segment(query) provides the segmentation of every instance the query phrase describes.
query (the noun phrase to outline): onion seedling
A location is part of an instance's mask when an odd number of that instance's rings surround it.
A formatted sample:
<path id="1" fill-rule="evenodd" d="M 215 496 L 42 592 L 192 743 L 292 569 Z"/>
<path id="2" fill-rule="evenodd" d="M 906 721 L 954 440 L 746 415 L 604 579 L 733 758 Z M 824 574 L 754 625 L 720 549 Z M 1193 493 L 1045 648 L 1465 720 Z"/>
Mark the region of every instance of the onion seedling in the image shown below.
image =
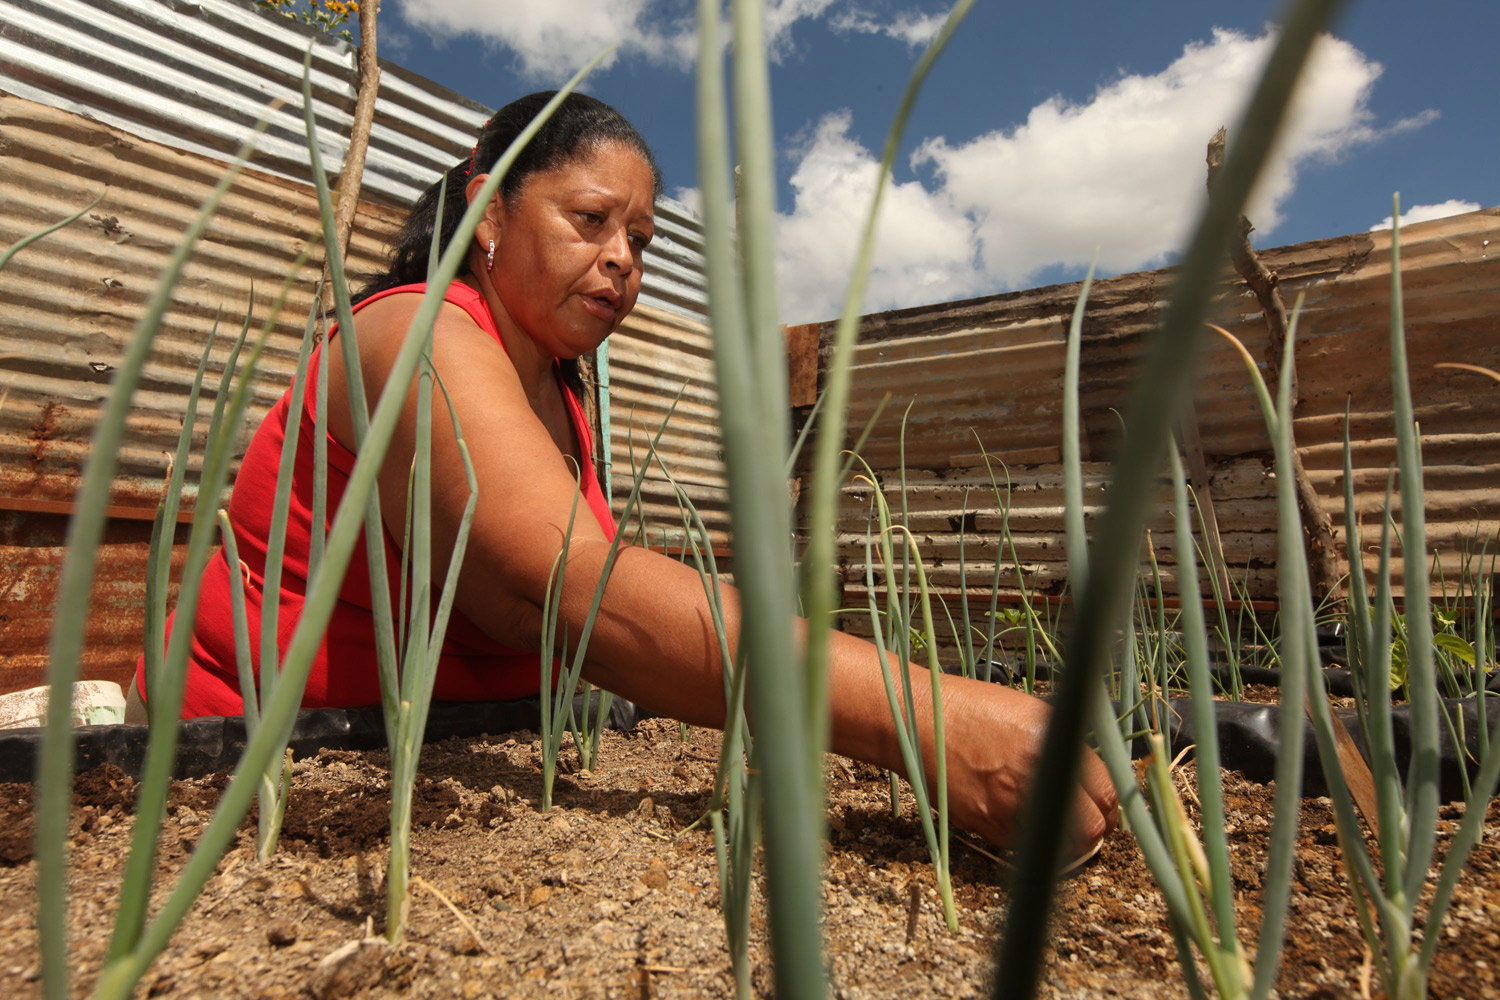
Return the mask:
<path id="1" fill-rule="evenodd" d="M 1045 939 L 1047 906 L 1065 842 L 1065 827 L 1081 753 L 1080 736 L 1091 710 L 1101 753 L 1120 794 L 1122 808 L 1165 895 L 1182 964 L 1191 987 L 1201 990 L 1183 932 L 1190 918 L 1186 890 L 1141 798 L 1111 707 L 1099 681 L 1108 657 L 1113 624 L 1124 620 L 1138 561 L 1139 543 L 1170 435 L 1191 385 L 1203 315 L 1222 269 L 1223 258 L 1244 202 L 1271 149 L 1309 51 L 1339 5 L 1338 0 L 1306 0 L 1292 8 L 1241 122 L 1235 143 L 1177 273 L 1161 327 L 1150 340 L 1135 382 L 1119 456 L 1113 466 L 1109 504 L 1100 522 L 1093 551 L 1085 549 L 1075 378 L 1065 393 L 1064 450 L 1069 576 L 1078 598 L 1063 671 L 1053 701 L 1053 712 L 1032 794 L 1031 814 L 1022 832 L 1021 847 L 995 982 L 1009 997 L 1033 994 Z M 1255 974 L 1257 995 L 1265 995 L 1280 948 L 1295 810 L 1278 810 L 1274 841 L 1285 841 L 1286 872 L 1273 865 Z M 1300 756 L 1281 755 L 1277 766 L 1285 771 L 1300 766 Z M 1279 772 L 1277 794 L 1296 796 L 1297 781 L 1288 790 Z M 1300 736 L 1300 724 L 1282 727 Z"/>
<path id="2" fill-rule="evenodd" d="M 755 845 L 759 827 L 759 770 L 754 761 L 754 748 L 744 711 L 745 662 L 731 656 L 725 624 L 718 569 L 709 536 L 698 510 L 659 455 L 654 456 L 675 493 L 682 518 L 685 542 L 705 591 L 721 659 L 724 664 L 725 726 L 708 811 L 715 849 L 720 892 L 720 901 L 737 1000 L 749 1000 L 753 996 L 750 974 L 749 945 Z"/>
<path id="3" fill-rule="evenodd" d="M 237 631 L 236 650 L 246 736 L 253 739 L 260 725 L 259 706 L 271 701 L 280 672 L 279 633 L 281 581 L 294 467 L 299 437 L 309 361 L 315 340 L 318 305 L 322 297 L 321 284 L 308 313 L 292 384 L 284 442 L 279 463 L 263 573 L 258 693 L 252 676 L 249 647 L 240 648 L 237 626 L 247 620 L 243 591 L 239 584 L 240 566 L 232 528 L 226 527 L 222 535 L 231 578 L 232 613 Z M 263 863 L 274 851 L 286 805 L 291 776 L 291 754 L 285 747 L 291 736 L 288 729 L 261 779 L 256 854 Z M 326 527 L 320 522 L 312 525 L 312 537 L 320 536 Z M 309 558 L 307 579 L 314 579 L 317 568 Z M 315 398 L 315 404 L 321 412 L 326 402 Z"/>
<path id="4" fill-rule="evenodd" d="M 1038 654 L 1044 647 L 1051 664 L 1061 663 L 1062 657 L 1053 639 L 1056 629 L 1054 623 L 1048 621 L 1045 625 L 1033 602 L 1011 528 L 1012 484 L 1009 468 L 1006 464 L 988 453 L 980 442 L 980 451 L 992 489 L 1001 512 L 1001 537 L 995 558 L 995 574 L 992 586 L 990 614 L 993 629 L 997 621 L 997 608 L 1002 549 L 1008 546 L 1010 553 L 1010 565 L 1015 572 L 1021 608 L 1013 615 L 1005 615 L 1008 627 L 1001 634 L 1017 629 L 1025 632 L 1025 672 L 1023 678 L 1023 689 L 1029 694 L 1035 690 Z M 1005 478 L 1003 495 L 994 470 L 994 462 L 999 462 Z"/>
<path id="5" fill-rule="evenodd" d="M 819 923 L 819 875 L 823 824 L 821 766 L 828 739 L 827 638 L 832 608 L 833 531 L 851 354 L 860 303 L 873 254 L 874 222 L 902 129 L 923 78 L 973 1 L 961 0 L 915 68 L 888 139 L 839 326 L 813 468 L 809 550 L 804 558 L 802 606 L 810 624 L 801 657 L 788 625 L 797 606 L 788 585 L 792 579 L 791 528 L 783 477 L 789 435 L 784 340 L 776 315 L 774 145 L 761 4 L 739 0 L 732 4 L 736 146 L 743 165 L 737 254 L 731 235 L 728 135 L 718 3 L 699 0 L 698 140 L 710 313 L 744 622 L 736 655 L 746 657 L 748 699 L 761 730 L 756 743 L 764 773 L 767 886 L 777 994 L 786 998 L 823 996 L 825 979 Z"/>
<path id="6" fill-rule="evenodd" d="M 574 522 L 580 497 L 576 492 L 561 547 L 550 574 L 544 602 L 541 630 L 541 735 L 543 759 L 542 811 L 551 810 L 557 758 L 568 719 L 572 716 L 574 695 L 578 688 L 590 638 L 600 609 L 608 580 L 624 538 L 624 528 L 639 505 L 641 492 L 650 461 L 649 457 L 635 473 L 631 490 L 620 518 L 620 525 L 609 547 L 587 614 L 577 637 L 571 640 L 572 665 L 565 665 L 571 642 L 565 628 L 558 643 L 557 628 Z M 680 390 L 650 443 L 653 456 L 681 397 Z M 553 672 L 560 660 L 564 663 L 554 688 Z M 581 758 L 585 751 L 575 729 L 575 742 Z M 598 714 L 601 722 L 607 707 Z M 587 714 L 588 703 L 585 699 L 584 710 Z"/>
<path id="7" fill-rule="evenodd" d="M 38 876 L 38 921 L 44 995 L 55 1000 L 70 996 L 67 930 L 67 847 L 75 741 L 69 710 L 81 660 L 81 647 L 94 572 L 95 555 L 103 533 L 110 488 L 130 403 L 179 275 L 221 201 L 253 150 L 254 137 L 265 129 L 269 118 L 264 118 L 198 212 L 162 272 L 116 370 L 114 384 L 97 423 L 67 537 L 67 552 L 61 575 L 49 657 L 49 705 L 38 759 L 36 841 Z M 115 940 L 135 944 L 143 920 L 155 848 L 155 830 L 149 831 L 150 843 L 133 848 L 127 872 L 139 872 L 130 895 L 122 897 Z M 167 774 L 140 788 L 137 801 L 149 809 L 159 796 L 164 803 Z M 170 763 L 175 748 L 176 719 L 162 726 L 160 743 L 174 745 L 153 755 Z M 138 851 L 152 855 L 144 861 L 134 860 Z M 155 740 L 148 752 L 148 774 L 153 773 L 150 766 Z M 14 247 L 0 261 L 2 266 L 19 247 Z M 165 716 L 170 700 L 156 713 Z"/>
<path id="8" fill-rule="evenodd" d="M 949 827 L 947 803 L 946 750 L 939 667 L 925 568 L 917 547 L 906 526 L 893 524 L 887 503 L 872 470 L 864 466 L 871 486 L 879 531 L 865 537 L 866 591 L 883 682 L 905 771 L 914 796 L 938 887 L 946 924 L 951 932 L 959 930 L 949 871 Z M 905 637 L 911 633 L 908 591 L 894 584 L 896 573 L 891 536 L 900 532 L 915 563 L 922 613 L 922 637 L 928 659 L 933 705 L 934 780 L 935 804 L 931 801 L 913 699 L 910 663 L 900 652 L 892 651 L 900 666 L 901 680 L 899 692 L 894 682 L 886 642 L 879 625 L 873 569 L 875 558 L 872 549 L 877 543 L 886 584 L 886 613 L 894 631 Z"/>
<path id="9" fill-rule="evenodd" d="M 1383 517 L 1373 603 L 1368 599 L 1363 567 L 1354 562 L 1360 536 L 1352 498 L 1350 446 L 1345 433 L 1345 517 L 1351 556 L 1351 672 L 1360 677 L 1359 694 L 1370 745 L 1370 773 L 1350 774 L 1363 765 L 1341 762 L 1339 727 L 1330 710 L 1321 675 L 1314 670 L 1309 695 L 1319 759 L 1333 799 L 1341 854 L 1361 926 L 1386 993 L 1393 1000 L 1419 1000 L 1427 995 L 1427 976 L 1441 939 L 1443 921 L 1500 779 L 1500 723 L 1489 732 L 1482 673 L 1476 691 L 1480 745 L 1477 774 L 1465 783 L 1465 813 L 1436 876 L 1436 887 L 1426 899 L 1426 884 L 1432 879 L 1439 786 L 1439 695 L 1436 662 L 1442 636 L 1434 634 L 1426 562 L 1425 523 L 1419 432 L 1413 413 L 1405 348 L 1398 223 L 1391 230 L 1391 356 L 1405 576 L 1407 687 L 1412 717 L 1410 764 L 1404 778 L 1398 768 L 1390 719 L 1390 660 L 1396 619 L 1391 589 L 1391 522 Z M 1382 870 L 1377 873 L 1355 812 L 1357 787 L 1373 783 L 1376 805 L 1364 817 L 1373 828 Z M 1316 637 L 1308 624 L 1289 640 L 1315 648 Z M 1481 583 L 1476 603 L 1487 607 L 1489 590 Z M 1419 908 L 1426 902 L 1425 919 L 1418 923 Z M 1454 733 L 1456 746 L 1463 747 L 1462 733 Z M 1384 510 L 1391 510 L 1389 484 Z M 1397 198 L 1393 217 L 1401 216 Z"/>
<path id="10" fill-rule="evenodd" d="M 699 178 L 703 194 L 705 265 L 731 511 L 744 620 L 736 656 L 744 656 L 748 697 L 759 726 L 757 745 L 763 780 L 767 885 L 776 993 L 787 1000 L 825 996 L 819 897 L 823 800 L 812 770 L 822 751 L 809 732 L 810 699 L 790 627 L 795 607 L 791 592 L 790 518 L 781 470 L 785 467 L 787 400 L 781 331 L 775 319 L 773 139 L 769 123 L 769 91 L 760 5 L 738 0 L 734 5 L 736 119 L 744 162 L 740 254 L 732 243 L 728 114 L 723 89 L 723 53 L 718 0 L 699 0 L 697 98 Z"/>

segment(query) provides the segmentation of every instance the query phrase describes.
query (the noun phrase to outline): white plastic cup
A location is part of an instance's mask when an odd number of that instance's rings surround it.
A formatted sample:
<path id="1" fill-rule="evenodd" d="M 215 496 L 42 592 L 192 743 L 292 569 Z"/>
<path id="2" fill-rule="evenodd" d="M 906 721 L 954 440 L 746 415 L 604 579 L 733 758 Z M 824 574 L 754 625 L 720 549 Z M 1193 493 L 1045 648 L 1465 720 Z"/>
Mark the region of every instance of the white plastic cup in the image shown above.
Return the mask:
<path id="1" fill-rule="evenodd" d="M 82 681 L 75 684 L 72 702 L 72 718 L 75 726 L 119 724 L 124 722 L 126 705 L 124 694 L 119 684 L 106 681 Z M 42 727 L 45 722 L 50 689 L 45 685 L 0 696 L 0 729 Z"/>

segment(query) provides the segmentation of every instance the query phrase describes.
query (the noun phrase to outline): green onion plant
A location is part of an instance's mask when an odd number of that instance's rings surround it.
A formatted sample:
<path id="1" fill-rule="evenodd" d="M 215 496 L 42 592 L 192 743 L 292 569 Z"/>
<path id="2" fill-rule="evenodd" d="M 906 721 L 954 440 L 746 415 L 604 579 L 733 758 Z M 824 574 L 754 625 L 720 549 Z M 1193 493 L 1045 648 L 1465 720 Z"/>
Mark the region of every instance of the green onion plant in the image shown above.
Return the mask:
<path id="1" fill-rule="evenodd" d="M 574 712 L 574 697 L 578 689 L 588 645 L 611 571 L 625 537 L 625 528 L 640 503 L 640 495 L 650 463 L 649 457 L 637 470 L 614 538 L 610 546 L 586 617 L 578 635 L 570 638 L 565 627 L 559 641 L 557 631 L 572 531 L 581 494 L 575 494 L 562 546 L 551 571 L 544 601 L 541 634 L 541 716 L 540 725 L 543 760 L 542 811 L 551 810 L 557 760 L 563 735 Z M 596 727 L 587 742 L 580 736 L 575 723 L 573 735 L 582 767 L 592 762 L 592 750 L 597 747 L 597 734 L 609 706 L 598 709 Z M 675 398 L 650 444 L 653 455 L 677 405 Z M 587 717 L 589 690 L 584 690 L 583 712 Z M 553 673 L 560 661 L 564 665 L 554 686 Z M 571 647 L 572 664 L 565 664 Z"/>
<path id="2" fill-rule="evenodd" d="M 253 675 L 248 642 L 240 643 L 240 624 L 248 626 L 235 539 L 225 519 L 221 533 L 231 574 L 232 611 L 236 632 L 237 665 L 247 739 L 253 739 L 260 725 L 259 705 L 270 702 L 280 672 L 279 631 L 281 580 L 294 465 L 300 430 L 309 361 L 317 329 L 318 305 L 323 295 L 320 287 L 308 314 L 292 385 L 289 413 L 297 416 L 288 420 L 278 471 L 267 545 L 262 600 L 258 689 Z M 287 729 L 260 782 L 256 857 L 264 863 L 274 851 L 287 803 L 292 771 L 291 752 L 285 748 L 292 732 Z M 326 524 L 315 519 L 311 536 L 321 536 Z M 315 578 L 317 566 L 310 557 L 307 578 Z M 327 399 L 315 399 L 315 405 L 321 413 Z"/>
<path id="3" fill-rule="evenodd" d="M 780 349 L 781 333 L 775 318 L 772 141 L 761 10 L 745 0 L 734 4 L 736 120 L 744 163 L 739 253 L 732 240 L 728 110 L 723 93 L 723 53 L 717 0 L 699 0 L 697 97 L 698 157 L 704 208 L 705 265 L 718 388 L 743 617 L 737 656 L 744 656 L 748 699 L 760 727 L 756 744 L 762 775 L 767 890 L 777 996 L 785 998 L 821 998 L 825 995 L 819 896 L 823 797 L 811 772 L 822 751 L 810 734 L 808 682 L 797 671 L 798 654 L 788 625 L 795 611 L 791 594 L 790 517 L 784 488 L 786 397 L 785 368 L 773 349 Z"/>
<path id="4" fill-rule="evenodd" d="M 596 56 L 560 89 L 489 169 L 487 179 L 471 201 L 446 249 L 438 254 L 436 226 L 426 289 L 373 414 L 366 409 L 351 300 L 334 234 L 332 201 L 318 150 L 308 79 L 303 77 L 309 153 L 321 211 L 359 459 L 329 535 L 323 565 L 336 588 L 347 562 L 332 564 L 342 521 L 352 534 L 357 517 L 364 521 L 368 538 L 383 538 L 384 523 L 373 483 L 413 379 L 417 390 L 416 440 L 409 492 L 401 598 L 408 616 L 398 638 L 382 545 L 367 545 L 383 710 L 392 767 L 391 849 L 387 874 L 386 938 L 394 944 L 404 939 L 409 900 L 411 814 L 416 773 L 438 665 L 479 491 L 468 450 L 449 399 L 448 406 L 469 490 L 438 600 L 433 603 L 433 553 L 431 535 L 431 425 L 434 388 L 445 391 L 431 364 L 433 329 L 447 288 L 465 262 L 472 233 L 520 151 L 609 50 Z M 311 597 L 284 661 L 298 653 L 308 615 L 314 606 Z M 325 582 L 320 574 L 312 589 Z"/>
<path id="5" fill-rule="evenodd" d="M 823 996 L 825 979 L 819 923 L 819 876 L 823 824 L 821 770 L 829 723 L 826 687 L 827 630 L 833 609 L 832 546 L 850 358 L 860 302 L 873 253 L 874 220 L 903 126 L 924 76 L 973 1 L 960 0 L 914 72 L 889 136 L 836 339 L 814 460 L 808 549 L 802 565 L 802 607 L 809 625 L 801 656 L 788 626 L 798 605 L 792 595 L 791 523 L 783 479 L 789 436 L 784 342 L 776 314 L 774 149 L 761 4 L 735 0 L 730 17 L 735 43 L 733 72 L 735 145 L 742 165 L 738 254 L 731 237 L 729 115 L 724 96 L 718 3 L 699 0 L 698 135 L 709 301 L 743 615 L 738 656 L 745 657 L 750 711 L 761 728 L 755 746 L 763 777 L 767 893 L 777 995 L 786 998 Z"/>
<path id="6" fill-rule="evenodd" d="M 745 714 L 745 660 L 732 657 L 725 624 L 719 572 L 708 532 L 695 505 L 657 454 L 655 458 L 676 495 L 682 519 L 683 536 L 706 595 L 721 659 L 724 664 L 725 723 L 711 799 L 707 811 L 715 847 L 721 904 L 736 999 L 749 1000 L 753 995 L 750 973 L 749 945 L 755 847 L 758 837 L 760 818 L 759 770 Z"/>
<path id="7" fill-rule="evenodd" d="M 1000 638 L 1012 631 L 1021 631 L 1025 635 L 1023 689 L 1029 694 L 1035 690 L 1039 653 L 1045 652 L 1050 663 L 1057 664 L 1063 659 L 1053 638 L 1058 632 L 1056 622 L 1039 611 L 1033 601 L 1011 528 L 1012 482 L 1008 466 L 985 450 L 981 442 L 980 451 L 1000 514 L 1000 539 L 995 556 L 995 569 L 992 583 L 990 609 L 990 637 Z M 1015 574 L 1020 603 L 1018 608 L 999 611 L 998 604 L 1003 550 L 1007 546 L 1010 552 L 1010 565 Z M 1000 464 L 1005 482 L 1003 494 L 994 468 L 995 463 Z M 990 680 L 990 662 L 986 654 L 985 679 Z M 1002 620 L 1006 628 L 995 631 Z"/>
<path id="8" fill-rule="evenodd" d="M 1479 710 L 1477 772 L 1471 781 L 1465 773 L 1465 812 L 1441 865 L 1434 871 L 1439 784 L 1440 652 L 1454 648 L 1432 629 L 1435 617 L 1430 607 L 1419 429 L 1414 418 L 1406 356 L 1398 223 L 1391 232 L 1391 357 L 1404 563 L 1406 686 L 1412 719 L 1410 762 L 1404 776 L 1398 768 L 1390 722 L 1391 657 L 1398 630 L 1391 583 L 1392 520 L 1383 516 L 1373 599 L 1369 596 L 1363 566 L 1356 558 L 1361 537 L 1353 500 L 1351 463 L 1346 421 L 1345 458 L 1345 519 L 1351 557 L 1351 671 L 1358 679 L 1360 714 L 1367 731 L 1376 807 L 1365 819 L 1373 829 L 1379 872 L 1355 813 L 1355 777 L 1339 761 L 1340 734 L 1318 671 L 1312 671 L 1309 699 L 1319 757 L 1333 799 L 1341 853 L 1360 923 L 1387 996 L 1395 1000 L 1418 1000 L 1427 996 L 1427 979 L 1456 884 L 1479 837 L 1486 812 L 1500 782 L 1500 723 L 1489 732 L 1482 669 L 1470 697 Z M 1482 577 L 1475 593 L 1475 607 L 1487 613 L 1490 593 Z M 1475 649 L 1486 649 L 1484 616 L 1476 613 Z M 1309 626 L 1299 636 L 1289 632 L 1288 644 L 1316 645 Z M 1445 671 L 1450 693 L 1458 693 L 1452 669 Z M 1462 753 L 1464 733 L 1449 729 Z M 1385 511 L 1391 510 L 1389 483 Z"/>
<path id="9" fill-rule="evenodd" d="M 1299 800 L 1302 723 L 1301 675 L 1307 670 L 1306 658 L 1290 657 L 1284 662 L 1276 808 L 1256 960 L 1253 966 L 1238 936 L 1220 773 L 1207 629 L 1202 603 L 1192 598 L 1201 592 L 1193 541 L 1193 524 L 1183 466 L 1175 448 L 1169 449 L 1176 551 L 1186 555 L 1178 561 L 1179 619 L 1169 627 L 1160 572 L 1151 553 L 1152 581 L 1137 604 L 1143 627 L 1139 630 L 1144 680 L 1153 705 L 1140 732 L 1126 732 L 1101 689 L 1096 695 L 1096 739 L 1121 795 L 1122 808 L 1165 899 L 1182 972 L 1191 996 L 1206 996 L 1193 949 L 1206 963 L 1215 993 L 1224 998 L 1265 997 L 1274 984 L 1289 891 Z M 1170 715 L 1164 704 L 1170 664 L 1184 666 L 1196 737 L 1196 796 L 1203 810 L 1202 837 L 1190 825 L 1169 767 Z M 1128 740 L 1143 733 L 1148 743 L 1145 796 L 1138 791 L 1129 763 Z M 1304 569 L 1300 529 L 1289 531 L 1282 525 L 1282 558 Z M 1277 440 L 1278 485 L 1290 485 L 1288 441 Z M 1065 413 L 1076 413 L 1078 384 L 1075 367 L 1065 377 Z M 1069 558 L 1082 551 L 1081 518 L 1070 517 Z M 1080 471 L 1076 448 L 1066 446 L 1068 480 L 1078 482 Z M 1122 685 L 1121 706 L 1127 719 L 1142 711 Z M 1167 636 L 1181 634 L 1181 650 L 1168 648 Z M 1283 601 L 1295 596 L 1284 581 Z M 1310 613 L 1310 599 L 1299 607 Z M 1126 661 L 1137 655 L 1127 649 Z"/>
<path id="10" fill-rule="evenodd" d="M 873 488 L 872 508 L 879 530 L 867 534 L 865 544 L 866 593 L 888 706 L 893 719 L 902 761 L 913 794 L 935 874 L 946 923 L 950 931 L 958 931 L 957 913 L 950 880 L 945 738 L 940 681 L 942 672 L 939 665 L 925 568 L 916 544 L 905 524 L 893 524 L 891 512 L 872 470 L 865 466 L 866 475 Z M 898 533 L 904 537 L 907 551 L 915 563 L 922 621 L 920 633 L 927 656 L 932 693 L 935 772 L 934 784 L 929 790 L 919 737 L 909 659 L 897 653 L 900 675 L 899 691 L 893 677 L 887 643 L 879 624 L 874 576 L 875 550 L 877 546 L 886 586 L 886 616 L 892 633 L 904 636 L 912 634 L 910 592 L 897 579 L 892 537 Z"/>
<path id="11" fill-rule="evenodd" d="M 65 921 L 67 905 L 67 837 L 75 743 L 69 712 L 73 685 L 76 681 L 97 549 L 103 531 L 110 488 L 129 405 L 179 274 L 269 120 L 264 118 L 205 202 L 163 270 L 116 371 L 115 382 L 96 427 L 68 535 L 49 658 L 49 707 L 38 763 L 37 798 L 38 925 L 45 997 L 60 998 L 70 995 L 68 943 Z M 164 924 L 174 926 L 186 909 L 180 898 L 186 890 L 196 897 L 192 862 L 149 930 L 145 927 L 146 907 L 154 865 L 157 832 L 176 744 L 180 683 L 174 692 L 168 671 L 154 661 L 148 668 L 148 681 L 155 681 L 150 714 L 160 723 L 150 747 L 137 798 L 138 819 L 115 928 L 97 992 L 108 993 L 111 973 L 145 951 L 150 955 L 134 962 L 142 972 L 155 953 L 153 931 Z M 219 447 L 206 455 L 184 577 L 192 581 L 206 560 L 215 522 L 211 512 L 227 470 L 227 447 Z M 174 518 L 158 517 L 156 552 L 148 579 L 154 598 L 165 594 L 165 574 L 158 572 L 164 536 L 176 529 Z M 247 400 L 243 382 L 231 405 L 227 425 L 235 426 Z M 116 971 L 126 992 L 141 971 Z M 196 588 L 189 585 L 180 601 L 195 606 Z M 204 836 L 194 857 L 213 849 Z M 268 322 L 257 344 L 257 356 L 271 326 Z M 154 641 L 146 646 L 150 654 L 160 649 Z M 147 627 L 159 624 L 151 611 Z M 165 662 L 177 662 L 170 649 Z M 186 642 L 175 643 L 185 656 Z M 183 615 L 191 621 L 192 606 Z"/>
<path id="12" fill-rule="evenodd" d="M 1310 49 L 1339 6 L 1336 0 L 1305 0 L 1291 9 L 1239 127 L 1232 133 L 1238 137 L 1177 273 L 1161 327 L 1146 346 L 1125 422 L 1125 434 L 1112 472 L 1110 502 L 1098 526 L 1095 545 L 1088 550 L 1083 527 L 1076 380 L 1065 391 L 1064 442 L 1069 577 L 1078 599 L 1041 762 L 1033 785 L 1032 814 L 1024 828 L 996 979 L 996 996 L 1030 996 L 1035 989 L 1053 877 L 1059 866 L 1069 802 L 1081 752 L 1078 738 L 1091 710 L 1100 751 L 1120 794 L 1122 809 L 1164 893 L 1189 990 L 1202 995 L 1186 934 L 1195 923 L 1189 895 L 1172 854 L 1139 793 L 1113 709 L 1099 681 L 1109 657 L 1112 624 L 1125 621 L 1148 508 L 1177 416 L 1190 389 L 1202 319 L 1223 267 L 1223 258 L 1244 202 L 1268 155 Z M 1268 872 L 1264 922 L 1254 972 L 1253 995 L 1266 995 L 1279 954 L 1297 808 L 1278 805 L 1273 835 L 1273 858 L 1285 858 Z M 1277 795 L 1296 797 L 1301 756 L 1282 751 Z M 1199 943 L 1232 965 L 1227 952 L 1233 927 L 1218 926 L 1216 937 Z M 1300 718 L 1300 705 L 1283 703 L 1283 718 Z M 1300 725 L 1283 726 L 1283 734 L 1303 731 Z"/>

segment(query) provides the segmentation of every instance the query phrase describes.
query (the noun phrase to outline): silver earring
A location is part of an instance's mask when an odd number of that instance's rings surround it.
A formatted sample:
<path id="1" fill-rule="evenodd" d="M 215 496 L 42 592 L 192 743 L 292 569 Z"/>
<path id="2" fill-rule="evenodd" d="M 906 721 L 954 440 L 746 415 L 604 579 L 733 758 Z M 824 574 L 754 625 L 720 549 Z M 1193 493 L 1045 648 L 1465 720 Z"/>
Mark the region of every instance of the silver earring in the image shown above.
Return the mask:
<path id="1" fill-rule="evenodd" d="M 491 271 L 493 267 L 495 248 L 495 241 L 491 238 L 488 242 L 488 250 L 486 258 L 486 269 Z"/>

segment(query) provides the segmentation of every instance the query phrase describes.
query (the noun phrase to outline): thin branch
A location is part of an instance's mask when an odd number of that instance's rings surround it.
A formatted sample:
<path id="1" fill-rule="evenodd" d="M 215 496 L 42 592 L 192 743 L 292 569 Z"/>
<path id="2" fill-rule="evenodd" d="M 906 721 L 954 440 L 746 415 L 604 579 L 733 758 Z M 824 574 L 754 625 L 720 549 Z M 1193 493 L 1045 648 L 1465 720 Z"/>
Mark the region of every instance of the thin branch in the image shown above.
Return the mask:
<path id="1" fill-rule="evenodd" d="M 1249 235 L 1255 228 L 1243 214 L 1239 220 L 1237 238 L 1232 242 L 1230 252 L 1236 271 L 1255 295 L 1261 307 L 1269 336 L 1266 358 L 1268 383 L 1274 386 L 1280 378 L 1281 358 L 1288 328 L 1288 309 L 1279 288 L 1279 276 L 1267 268 L 1250 245 Z M 1340 586 L 1331 518 L 1323 508 L 1318 494 L 1305 469 L 1293 437 L 1292 462 L 1296 491 L 1304 529 L 1315 596 L 1320 597 L 1335 593 Z M 1220 128 L 1209 141 L 1207 149 L 1208 186 L 1211 190 L 1225 158 L 1226 129 Z M 1294 363 L 1288 373 L 1293 411 L 1301 400 Z"/>
<path id="2" fill-rule="evenodd" d="M 380 0 L 365 0 L 359 9 L 360 41 L 358 56 L 359 83 L 353 124 L 348 148 L 340 178 L 335 213 L 335 223 L 341 258 L 347 258 L 347 250 L 362 183 L 362 178 L 376 104 L 381 71 L 377 59 L 377 18 Z"/>

